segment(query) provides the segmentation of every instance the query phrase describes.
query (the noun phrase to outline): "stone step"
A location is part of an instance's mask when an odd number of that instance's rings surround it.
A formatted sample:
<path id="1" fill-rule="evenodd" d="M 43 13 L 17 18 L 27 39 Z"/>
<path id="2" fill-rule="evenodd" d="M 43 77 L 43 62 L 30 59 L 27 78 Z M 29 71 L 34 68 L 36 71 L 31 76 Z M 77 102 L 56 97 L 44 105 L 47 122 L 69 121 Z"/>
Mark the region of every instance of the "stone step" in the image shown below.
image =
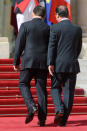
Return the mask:
<path id="1" fill-rule="evenodd" d="M 79 59 L 80 68 L 81 72 L 79 73 L 78 73 L 77 77 L 77 81 L 76 85 L 81 87 L 81 85 L 83 85 L 82 87 L 86 88 L 84 86 L 85 85 L 87 85 L 87 59 Z"/>
<path id="2" fill-rule="evenodd" d="M 76 84 L 76 88 L 82 88 L 84 91 L 85 96 L 87 96 L 87 81 L 81 80 L 77 80 Z"/>
<path id="3" fill-rule="evenodd" d="M 76 87 L 83 88 L 84 89 L 84 93 L 86 97 L 87 95 L 87 59 L 79 59 L 80 68 L 81 72 L 77 75 L 77 78 Z"/>
<path id="4" fill-rule="evenodd" d="M 78 60 L 80 64 L 80 66 L 84 66 L 82 65 L 87 66 L 87 59 L 78 59 Z"/>
<path id="5" fill-rule="evenodd" d="M 5 58 L 9 58 L 9 45 L 8 38 L 6 37 L 0 37 L 0 57 L 1 59 Z"/>
<path id="6" fill-rule="evenodd" d="M 77 84 L 83 84 L 87 85 L 87 81 L 85 80 L 79 80 L 78 79 Z"/>
<path id="7" fill-rule="evenodd" d="M 87 72 L 79 72 L 81 73 L 77 74 L 77 81 L 80 80 L 82 80 L 87 81 Z"/>

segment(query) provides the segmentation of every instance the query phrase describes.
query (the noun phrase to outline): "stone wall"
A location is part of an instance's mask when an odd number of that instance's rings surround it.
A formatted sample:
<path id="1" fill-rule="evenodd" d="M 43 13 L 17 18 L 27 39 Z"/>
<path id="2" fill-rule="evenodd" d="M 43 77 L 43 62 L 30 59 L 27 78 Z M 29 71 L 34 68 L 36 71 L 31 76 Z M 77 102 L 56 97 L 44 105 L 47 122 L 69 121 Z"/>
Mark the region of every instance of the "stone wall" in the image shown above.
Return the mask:
<path id="1" fill-rule="evenodd" d="M 6 36 L 4 37 L 9 37 L 11 34 L 13 30 L 11 25 L 10 24 L 11 8 L 11 0 L 0 0 L 0 36 L 4 36 L 2 37 Z"/>
<path id="2" fill-rule="evenodd" d="M 77 24 L 81 26 L 83 31 L 83 37 L 87 37 L 87 0 L 77 0 Z"/>
<path id="3" fill-rule="evenodd" d="M 10 55 L 12 49 L 14 37 L 13 31 L 13 27 L 10 25 L 11 13 L 11 0 L 0 0 L 0 37 L 7 37 L 8 38 L 9 46 L 10 44 L 9 49 L 10 47 L 9 52 Z"/>
<path id="4" fill-rule="evenodd" d="M 87 37 L 87 0 L 71 0 L 71 10 L 72 22 L 79 25 L 79 27 L 80 25 L 83 31 L 83 37 Z"/>
<path id="5" fill-rule="evenodd" d="M 83 35 L 83 39 L 82 42 L 83 40 L 82 50 L 80 56 L 80 58 L 85 59 L 83 58 L 87 59 L 87 19 L 86 21 L 87 17 L 87 0 L 71 0 L 71 10 L 72 22 L 78 25 L 82 28 Z"/>

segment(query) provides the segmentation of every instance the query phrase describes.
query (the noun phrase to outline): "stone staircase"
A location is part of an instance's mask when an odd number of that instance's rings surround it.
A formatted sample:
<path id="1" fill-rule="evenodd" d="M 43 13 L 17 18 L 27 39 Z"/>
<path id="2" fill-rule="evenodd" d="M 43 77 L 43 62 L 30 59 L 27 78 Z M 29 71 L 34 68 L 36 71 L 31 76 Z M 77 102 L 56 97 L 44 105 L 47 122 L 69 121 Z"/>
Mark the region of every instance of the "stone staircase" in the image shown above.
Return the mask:
<path id="1" fill-rule="evenodd" d="M 0 59 L 0 116 L 25 116 L 27 113 L 26 107 L 23 99 L 19 90 L 18 85 L 19 76 L 19 72 L 15 72 L 13 69 L 13 59 Z M 75 90 L 74 99 L 74 103 L 73 108 L 71 114 L 77 114 L 75 115 L 82 114 L 87 114 L 87 97 L 85 96 L 84 95 L 84 90 L 81 88 L 76 88 Z M 51 85 L 51 81 L 49 76 L 48 75 L 47 84 L 48 100 L 47 111 L 49 116 L 50 115 L 55 115 L 54 106 L 50 93 Z M 31 82 L 31 91 L 33 96 L 36 103 L 37 105 L 38 103 L 37 97 L 36 93 L 35 82 L 33 79 Z M 81 72 L 78 77 L 78 81 L 77 82 L 78 86 L 80 86 L 79 83 L 81 80 L 79 80 L 79 76 L 80 78 L 82 77 Z M 85 77 L 86 80 L 86 75 L 84 75 Z M 82 79 L 83 82 L 85 80 L 83 79 Z M 81 60 L 80 64 L 82 62 Z M 81 67 L 82 69 L 84 68 L 82 67 Z M 85 72 L 86 71 L 82 72 L 85 73 Z M 82 82 L 81 84 L 83 84 Z"/>
<path id="2" fill-rule="evenodd" d="M 7 58 L 9 58 L 10 53 L 10 49 L 9 42 L 7 37 L 0 37 L 0 59 Z"/>
<path id="3" fill-rule="evenodd" d="M 87 95 L 87 59 L 79 59 L 80 67 L 81 72 L 77 75 L 77 80 L 76 87 L 79 88 L 83 88 L 84 90 L 85 95 Z"/>

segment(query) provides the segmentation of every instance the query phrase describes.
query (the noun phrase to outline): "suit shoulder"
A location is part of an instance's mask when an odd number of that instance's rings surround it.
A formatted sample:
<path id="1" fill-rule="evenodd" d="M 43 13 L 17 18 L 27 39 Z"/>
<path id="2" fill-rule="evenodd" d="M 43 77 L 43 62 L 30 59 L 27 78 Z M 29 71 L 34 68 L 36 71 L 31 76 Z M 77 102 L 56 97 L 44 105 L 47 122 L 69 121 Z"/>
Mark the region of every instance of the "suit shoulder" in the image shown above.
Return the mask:
<path id="1" fill-rule="evenodd" d="M 72 24 L 76 29 L 77 27 L 77 29 L 82 31 L 81 27 L 80 26 L 76 24 Z"/>
<path id="2" fill-rule="evenodd" d="M 45 27 L 50 28 L 50 26 L 42 20 L 42 24 L 43 23 Z"/>
<path id="3" fill-rule="evenodd" d="M 82 30 L 80 26 L 75 24 L 73 24 L 74 29 L 78 32 L 78 35 L 82 36 Z"/>
<path id="4" fill-rule="evenodd" d="M 50 26 L 42 20 L 41 23 L 41 24 L 42 29 L 46 29 L 44 30 L 50 31 Z"/>
<path id="5" fill-rule="evenodd" d="M 55 27 L 58 26 L 58 23 L 54 24 L 53 24 L 49 27 L 53 28 L 57 28 Z"/>
<path id="6" fill-rule="evenodd" d="M 50 26 L 50 30 L 56 31 L 57 27 L 58 29 L 59 24 L 57 23 L 55 24 L 54 24 Z"/>
<path id="7" fill-rule="evenodd" d="M 26 27 L 33 22 L 32 21 L 32 20 L 28 21 L 27 21 L 23 23 L 23 26 Z"/>

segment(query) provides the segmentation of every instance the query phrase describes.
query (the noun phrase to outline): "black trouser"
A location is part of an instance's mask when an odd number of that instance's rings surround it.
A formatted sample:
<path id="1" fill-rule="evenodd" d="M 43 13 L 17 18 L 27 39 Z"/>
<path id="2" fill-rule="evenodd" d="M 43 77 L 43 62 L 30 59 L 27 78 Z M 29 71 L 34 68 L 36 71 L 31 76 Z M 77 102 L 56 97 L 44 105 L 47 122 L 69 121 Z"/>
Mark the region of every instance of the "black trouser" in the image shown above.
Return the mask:
<path id="1" fill-rule="evenodd" d="M 38 103 L 38 118 L 40 121 L 44 121 L 46 120 L 47 110 L 47 94 L 46 90 L 47 74 L 47 70 L 37 69 L 24 69 L 26 70 L 21 70 L 20 72 L 19 87 L 22 95 L 24 99 L 25 103 L 27 107 L 27 110 L 29 110 L 31 106 L 36 106 L 30 90 L 30 83 L 33 77 L 35 79 L 35 83 L 37 91 Z"/>
<path id="2" fill-rule="evenodd" d="M 72 109 L 73 101 L 75 87 L 76 81 L 76 74 L 72 73 L 55 73 L 52 78 L 52 84 L 51 93 L 54 105 L 55 105 L 55 110 L 56 114 L 59 110 L 64 110 L 64 114 L 63 119 L 66 121 L 67 120 L 70 113 Z M 63 101 L 61 98 L 61 93 L 63 90 Z"/>

